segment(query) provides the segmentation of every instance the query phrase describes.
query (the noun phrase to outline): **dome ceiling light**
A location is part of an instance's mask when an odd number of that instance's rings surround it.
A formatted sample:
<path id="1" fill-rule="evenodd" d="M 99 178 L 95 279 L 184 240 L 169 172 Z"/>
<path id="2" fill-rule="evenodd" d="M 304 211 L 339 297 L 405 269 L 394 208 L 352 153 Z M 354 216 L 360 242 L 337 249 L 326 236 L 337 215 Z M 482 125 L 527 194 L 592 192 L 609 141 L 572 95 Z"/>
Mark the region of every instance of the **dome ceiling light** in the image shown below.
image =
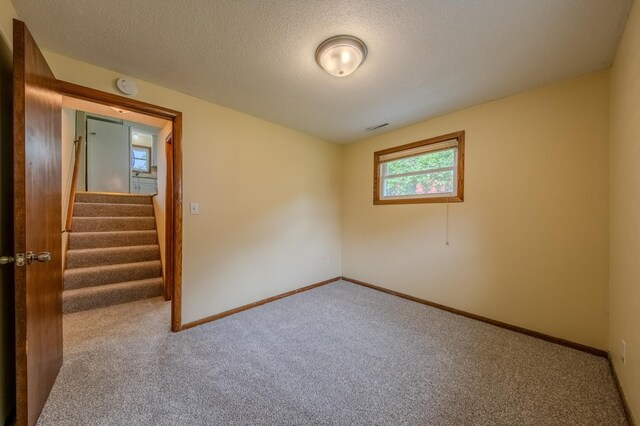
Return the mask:
<path id="1" fill-rule="evenodd" d="M 338 35 L 330 38 L 321 43 L 317 49 L 315 55 L 317 64 L 330 74 L 336 77 L 346 77 L 352 73 L 363 63 L 367 56 L 367 48 L 363 41 L 355 37 L 347 35 Z"/>
<path id="2" fill-rule="evenodd" d="M 123 109 L 119 107 L 111 106 L 110 108 L 116 112 L 122 114 L 126 114 L 130 112 L 130 111 Z"/>

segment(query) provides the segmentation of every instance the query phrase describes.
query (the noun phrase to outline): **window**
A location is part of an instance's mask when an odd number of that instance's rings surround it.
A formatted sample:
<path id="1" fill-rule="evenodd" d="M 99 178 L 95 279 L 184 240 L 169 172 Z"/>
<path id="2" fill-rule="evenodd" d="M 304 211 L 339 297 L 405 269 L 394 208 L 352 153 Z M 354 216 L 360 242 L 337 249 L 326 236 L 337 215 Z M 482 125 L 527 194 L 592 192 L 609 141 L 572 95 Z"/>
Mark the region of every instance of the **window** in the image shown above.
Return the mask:
<path id="1" fill-rule="evenodd" d="M 150 147 L 136 145 L 132 145 L 131 154 L 131 170 L 135 172 L 150 173 L 150 156 L 151 151 Z"/>
<path id="2" fill-rule="evenodd" d="M 453 133 L 401 146 L 379 151 L 374 153 L 374 204 L 397 204 L 463 202 L 464 136 L 464 131 Z"/>

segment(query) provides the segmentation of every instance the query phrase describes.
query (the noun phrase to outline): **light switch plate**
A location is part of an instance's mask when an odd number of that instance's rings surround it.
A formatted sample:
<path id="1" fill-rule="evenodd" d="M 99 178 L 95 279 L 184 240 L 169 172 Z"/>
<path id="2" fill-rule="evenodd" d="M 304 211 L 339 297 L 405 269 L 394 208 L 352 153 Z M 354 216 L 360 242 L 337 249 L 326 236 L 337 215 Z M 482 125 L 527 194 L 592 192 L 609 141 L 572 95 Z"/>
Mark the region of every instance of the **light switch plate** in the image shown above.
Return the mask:
<path id="1" fill-rule="evenodd" d="M 191 203 L 190 204 L 190 214 L 193 215 L 198 215 L 199 213 L 199 203 L 193 202 Z"/>

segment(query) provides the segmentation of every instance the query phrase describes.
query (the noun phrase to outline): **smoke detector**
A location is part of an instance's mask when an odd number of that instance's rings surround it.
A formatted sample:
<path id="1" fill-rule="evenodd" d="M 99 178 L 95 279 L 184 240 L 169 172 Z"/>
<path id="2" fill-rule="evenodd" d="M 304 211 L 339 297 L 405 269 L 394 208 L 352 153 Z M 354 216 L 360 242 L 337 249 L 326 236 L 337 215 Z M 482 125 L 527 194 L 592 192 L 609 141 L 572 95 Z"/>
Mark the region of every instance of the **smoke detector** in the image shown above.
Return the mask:
<path id="1" fill-rule="evenodd" d="M 117 79 L 116 84 L 117 89 L 122 93 L 129 96 L 134 96 L 138 93 L 138 89 L 136 84 L 132 80 L 122 77 Z"/>

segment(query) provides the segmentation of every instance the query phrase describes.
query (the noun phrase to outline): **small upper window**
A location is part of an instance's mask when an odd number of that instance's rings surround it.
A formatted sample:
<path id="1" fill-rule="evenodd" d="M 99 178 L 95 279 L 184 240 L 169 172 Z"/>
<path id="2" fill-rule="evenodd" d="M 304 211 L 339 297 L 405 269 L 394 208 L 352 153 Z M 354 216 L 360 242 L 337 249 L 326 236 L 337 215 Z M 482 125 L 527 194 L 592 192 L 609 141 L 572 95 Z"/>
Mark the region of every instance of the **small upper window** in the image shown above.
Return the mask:
<path id="1" fill-rule="evenodd" d="M 452 202 L 463 202 L 464 136 L 464 131 L 462 131 L 380 151 L 374 153 L 374 204 L 394 204 Z"/>
<path id="2" fill-rule="evenodd" d="M 133 145 L 131 149 L 131 170 L 136 172 L 150 173 L 150 147 L 135 145 Z"/>

